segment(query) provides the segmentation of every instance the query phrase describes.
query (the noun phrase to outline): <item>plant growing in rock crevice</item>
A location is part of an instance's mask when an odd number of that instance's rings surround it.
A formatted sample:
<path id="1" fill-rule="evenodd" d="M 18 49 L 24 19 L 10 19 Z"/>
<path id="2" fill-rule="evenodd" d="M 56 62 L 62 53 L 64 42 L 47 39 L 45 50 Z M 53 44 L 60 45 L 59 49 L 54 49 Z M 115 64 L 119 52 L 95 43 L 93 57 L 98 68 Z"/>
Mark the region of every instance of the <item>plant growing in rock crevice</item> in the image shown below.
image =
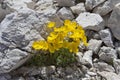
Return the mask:
<path id="1" fill-rule="evenodd" d="M 82 43 L 86 46 L 87 46 L 87 41 L 84 30 L 83 30 L 81 26 L 76 23 L 75 21 L 65 20 L 63 26 L 57 27 L 56 26 L 55 22 L 50 22 L 47 24 L 48 34 L 47 38 L 44 40 L 34 41 L 32 47 L 32 48 L 38 51 L 41 50 L 48 52 L 47 54 L 43 53 L 38 54 L 38 57 L 37 54 L 33 60 L 37 61 L 37 63 L 35 61 L 36 65 L 38 62 L 38 64 L 43 65 L 41 64 L 46 65 L 44 64 L 49 65 L 65 66 L 76 61 L 75 56 L 75 55 L 79 50 L 78 46 Z"/>

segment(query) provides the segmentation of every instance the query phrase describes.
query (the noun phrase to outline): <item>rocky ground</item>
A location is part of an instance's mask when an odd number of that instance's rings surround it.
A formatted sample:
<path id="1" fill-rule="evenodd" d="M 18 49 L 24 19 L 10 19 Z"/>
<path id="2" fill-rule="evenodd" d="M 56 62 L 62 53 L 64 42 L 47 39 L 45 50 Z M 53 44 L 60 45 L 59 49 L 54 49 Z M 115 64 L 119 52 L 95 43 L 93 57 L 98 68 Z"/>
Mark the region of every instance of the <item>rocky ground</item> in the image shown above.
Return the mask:
<path id="1" fill-rule="evenodd" d="M 120 0 L 0 0 L 0 80 L 120 80 L 120 21 Z M 44 39 L 42 38 L 45 36 L 45 32 L 43 26 L 47 21 L 53 21 L 60 25 L 64 22 L 62 21 L 67 19 L 72 20 L 74 20 L 81 25 L 82 25 L 86 32 L 86 36 L 88 37 L 88 44 L 89 44 L 86 51 L 82 51 L 77 53 L 77 59 L 78 63 L 74 64 L 72 64 L 69 66 L 64 68 L 62 67 L 57 67 L 53 65 L 49 66 L 39 67 L 33 66 L 35 67 L 27 67 L 23 65 L 31 56 L 32 51 L 31 49 L 31 45 L 34 40 Z"/>

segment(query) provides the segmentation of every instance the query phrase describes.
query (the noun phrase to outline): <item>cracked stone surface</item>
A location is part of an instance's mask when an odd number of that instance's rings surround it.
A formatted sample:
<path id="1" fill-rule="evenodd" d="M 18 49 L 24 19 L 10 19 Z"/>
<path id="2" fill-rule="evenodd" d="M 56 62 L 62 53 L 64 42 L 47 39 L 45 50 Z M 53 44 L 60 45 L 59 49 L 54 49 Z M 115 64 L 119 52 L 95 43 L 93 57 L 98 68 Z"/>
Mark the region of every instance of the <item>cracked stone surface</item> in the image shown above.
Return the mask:
<path id="1" fill-rule="evenodd" d="M 41 29 L 42 30 L 44 22 L 44 20 L 48 21 L 49 17 L 53 15 L 51 14 L 54 14 L 54 12 L 50 12 L 44 9 L 41 15 L 39 12 L 41 11 L 40 9 L 36 11 L 27 8 L 23 8 L 18 11 L 16 11 L 6 16 L 4 20 L 1 22 L 0 27 L 0 58 L 0 73 L 5 73 L 10 72 L 10 71 L 15 69 L 24 63 L 31 55 L 30 53 L 32 53 L 31 44 L 33 41 L 43 39 L 40 34 Z M 40 19 L 42 18 L 43 20 Z M 45 13 L 47 14 L 44 14 Z M 45 16 L 47 17 L 44 17 Z"/>

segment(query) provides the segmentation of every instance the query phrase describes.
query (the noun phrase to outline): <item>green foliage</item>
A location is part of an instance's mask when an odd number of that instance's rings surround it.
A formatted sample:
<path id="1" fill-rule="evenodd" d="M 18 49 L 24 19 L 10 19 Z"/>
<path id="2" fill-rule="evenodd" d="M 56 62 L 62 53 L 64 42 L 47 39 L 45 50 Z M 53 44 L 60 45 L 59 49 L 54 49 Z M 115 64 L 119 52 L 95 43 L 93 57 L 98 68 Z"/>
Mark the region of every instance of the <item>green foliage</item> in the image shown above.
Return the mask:
<path id="1" fill-rule="evenodd" d="M 64 67 L 72 63 L 76 62 L 75 54 L 69 52 L 69 50 L 64 48 L 61 48 L 61 49 L 55 52 L 55 54 L 53 53 L 54 54 L 48 53 L 47 54 L 41 53 L 37 54 L 33 56 L 30 60 L 30 61 L 27 62 L 27 66 L 48 66 L 52 65 Z"/>

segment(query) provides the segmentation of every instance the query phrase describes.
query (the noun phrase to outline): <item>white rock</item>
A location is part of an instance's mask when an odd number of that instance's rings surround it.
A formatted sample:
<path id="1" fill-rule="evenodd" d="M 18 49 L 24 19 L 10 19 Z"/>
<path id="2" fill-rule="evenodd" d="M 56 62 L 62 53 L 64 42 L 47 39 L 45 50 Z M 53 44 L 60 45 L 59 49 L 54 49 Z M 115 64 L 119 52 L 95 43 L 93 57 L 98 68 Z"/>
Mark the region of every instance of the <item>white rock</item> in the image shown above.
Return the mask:
<path id="1" fill-rule="evenodd" d="M 119 23 L 120 19 L 120 3 L 118 3 L 113 10 L 113 11 L 108 22 L 108 26 L 111 30 L 113 34 L 113 35 L 116 39 L 120 40 L 120 34 L 119 36 L 120 32 L 120 21 Z"/>
<path id="2" fill-rule="evenodd" d="M 97 31 L 104 29 L 104 21 L 102 17 L 98 14 L 91 13 L 85 12 L 83 13 L 81 13 L 76 19 L 77 22 L 82 26 L 83 26 L 84 29 L 88 29 L 92 30 Z"/>
<path id="3" fill-rule="evenodd" d="M 98 6 L 94 8 L 93 12 L 96 13 L 100 14 L 102 16 L 106 15 L 111 12 L 116 4 L 120 2 L 120 0 L 104 0 L 106 1 L 102 4 L 101 4 Z"/>
<path id="4" fill-rule="evenodd" d="M 45 22 L 40 21 L 38 16 L 36 15 L 38 15 L 35 11 L 28 9 L 21 9 L 20 11 L 12 13 L 12 14 L 7 15 L 5 19 L 1 22 L 0 27 L 0 52 L 2 57 L 0 64 L 0 73 L 4 73 L 9 72 L 14 69 L 18 68 L 22 64 L 31 56 L 30 54 L 32 49 L 31 48 L 32 42 L 39 39 L 39 40 L 43 39 L 40 34 L 41 29 L 42 31 L 42 26 Z"/>
<path id="5" fill-rule="evenodd" d="M 113 63 L 113 59 L 116 59 L 117 57 L 117 55 L 116 50 L 110 47 L 106 47 L 105 46 L 101 47 L 101 48 L 99 52 L 99 58 L 104 61 L 109 63 Z"/>
<path id="6" fill-rule="evenodd" d="M 91 10 L 97 6 L 105 1 L 106 0 L 86 0 L 85 5 L 87 10 Z"/>
<path id="7" fill-rule="evenodd" d="M 74 6 L 70 7 L 73 13 L 79 15 L 81 13 L 86 11 L 84 3 L 80 3 Z"/>
<path id="8" fill-rule="evenodd" d="M 28 8 L 26 3 L 29 3 L 33 1 L 31 0 L 6 0 L 7 5 L 11 8 L 17 10 L 23 9 L 24 8 Z"/>
<path id="9" fill-rule="evenodd" d="M 120 59 L 114 59 L 113 64 L 113 65 L 115 69 L 117 74 L 120 74 Z"/>
<path id="10" fill-rule="evenodd" d="M 57 2 L 58 6 L 74 6 L 75 4 L 75 0 L 53 0 Z"/>
<path id="11" fill-rule="evenodd" d="M 115 69 L 110 65 L 104 62 L 97 62 L 99 63 L 94 63 L 94 67 L 99 71 L 101 72 L 102 71 L 115 72 Z"/>
<path id="12" fill-rule="evenodd" d="M 86 51 L 83 56 L 83 59 L 87 62 L 92 66 L 93 65 L 92 60 L 93 51 L 91 50 L 87 51 Z"/>
<path id="13" fill-rule="evenodd" d="M 89 71 L 86 73 L 91 76 L 96 76 L 97 74 L 97 73 Z"/>
<path id="14" fill-rule="evenodd" d="M 112 72 L 102 71 L 103 72 L 98 72 L 99 75 L 107 80 L 120 80 L 120 76 Z"/>
<path id="15" fill-rule="evenodd" d="M 15 68 L 21 65 L 25 62 L 28 57 L 28 53 L 20 50 L 18 49 L 14 49 L 12 50 L 11 50 L 7 52 L 5 57 L 3 58 L 1 63 L 0 64 L 0 69 L 1 69 L 0 73 L 5 73 L 10 71 L 14 69 L 17 69 Z"/>
<path id="16" fill-rule="evenodd" d="M 88 45 L 88 49 L 91 50 L 96 54 L 97 54 L 102 44 L 102 41 L 101 40 L 91 39 L 90 41 L 89 39 Z"/>
<path id="17" fill-rule="evenodd" d="M 106 15 L 107 14 L 111 11 L 112 11 L 112 8 L 111 1 L 109 0 L 104 3 L 104 4 L 97 7 L 92 11 L 95 13 L 97 13 L 101 15 L 102 16 Z"/>
<path id="18" fill-rule="evenodd" d="M 57 13 L 57 14 L 61 19 L 65 20 L 66 19 L 70 19 L 71 21 L 74 17 L 74 16 L 71 11 L 70 9 L 64 7 L 60 9 Z"/>
<path id="19" fill-rule="evenodd" d="M 114 47 L 112 39 L 111 33 L 109 29 L 103 29 L 105 30 L 101 30 L 99 33 L 102 40 L 105 44 L 106 45 L 109 47 Z"/>
<path id="20" fill-rule="evenodd" d="M 5 4 L 2 0 L 2 2 L 0 2 L 0 23 L 5 17 L 5 16 L 13 11 L 14 11 L 14 10 L 7 6 L 6 7 L 6 2 Z"/>

